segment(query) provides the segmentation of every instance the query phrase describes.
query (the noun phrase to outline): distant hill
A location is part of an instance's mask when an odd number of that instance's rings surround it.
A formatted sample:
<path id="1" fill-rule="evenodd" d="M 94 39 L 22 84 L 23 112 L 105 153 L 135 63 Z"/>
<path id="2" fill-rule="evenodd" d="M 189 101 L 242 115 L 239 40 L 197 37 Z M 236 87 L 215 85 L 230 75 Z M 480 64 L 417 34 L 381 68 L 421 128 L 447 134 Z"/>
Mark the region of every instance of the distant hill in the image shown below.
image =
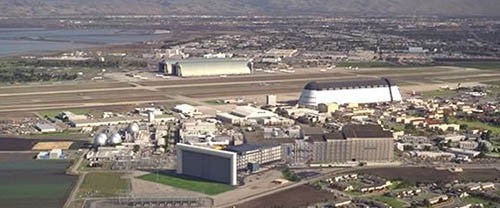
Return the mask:
<path id="1" fill-rule="evenodd" d="M 327 15 L 426 15 L 453 16 L 500 16 L 500 0 L 0 0 L 0 16 L 36 16 L 59 15 L 99 15 L 122 14 L 160 14 L 167 15 L 171 14 L 184 15 L 194 14 L 203 15 Z"/>

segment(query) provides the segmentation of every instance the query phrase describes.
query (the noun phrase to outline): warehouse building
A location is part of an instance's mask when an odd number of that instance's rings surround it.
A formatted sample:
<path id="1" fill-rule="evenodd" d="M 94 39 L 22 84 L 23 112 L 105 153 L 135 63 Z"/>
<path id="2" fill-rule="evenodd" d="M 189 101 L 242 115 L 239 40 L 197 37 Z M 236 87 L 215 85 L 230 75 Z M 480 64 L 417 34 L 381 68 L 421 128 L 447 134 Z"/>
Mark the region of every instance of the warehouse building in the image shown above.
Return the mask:
<path id="1" fill-rule="evenodd" d="M 332 163 L 355 162 L 387 162 L 392 160 L 394 151 L 394 140 L 391 132 L 383 130 L 381 126 L 375 125 L 364 125 L 350 124 L 342 127 L 341 131 L 327 134 L 313 135 L 307 135 L 312 143 L 312 158 L 313 163 Z"/>
<path id="2" fill-rule="evenodd" d="M 35 125 L 35 128 L 42 133 L 46 133 L 55 132 L 57 131 L 56 127 L 52 126 L 54 125 L 43 123 L 39 123 Z"/>
<path id="3" fill-rule="evenodd" d="M 227 58 L 221 59 L 203 59 L 200 58 L 196 59 L 189 59 L 169 60 L 161 63 L 158 67 L 162 67 L 158 70 L 166 74 L 184 77 L 211 76 L 228 75 L 236 75 L 249 74 L 252 72 L 253 64 L 245 59 L 231 59 Z"/>
<path id="4" fill-rule="evenodd" d="M 292 125 L 296 122 L 294 120 L 282 117 L 272 112 L 267 110 L 261 109 L 251 106 L 237 106 L 232 112 L 228 113 L 224 112 L 216 114 L 216 118 L 221 121 L 225 123 L 229 123 L 235 125 L 249 125 L 258 123 L 264 125 Z"/>
<path id="5" fill-rule="evenodd" d="M 362 80 L 340 81 L 330 81 L 320 82 L 314 81 L 306 84 L 299 99 L 299 105 L 306 106 L 316 106 L 319 104 L 326 104 L 335 103 L 339 104 L 360 103 L 375 103 L 384 102 L 401 101 L 402 99 L 398 86 L 394 83 L 386 78 L 382 78 L 380 79 Z"/>
<path id="6" fill-rule="evenodd" d="M 282 153 L 281 145 L 266 146 L 262 146 L 253 144 L 241 144 L 243 145 L 231 146 L 227 147 L 225 150 L 237 153 L 237 169 L 241 170 L 248 169 L 246 170 L 256 171 L 260 165 L 278 161 L 280 161 Z"/>
<path id="7" fill-rule="evenodd" d="M 200 147 L 178 143 L 176 147 L 177 155 L 177 166 L 176 173 L 223 183 L 231 185 L 237 185 L 237 154 L 233 152 L 218 150 L 204 147 Z"/>

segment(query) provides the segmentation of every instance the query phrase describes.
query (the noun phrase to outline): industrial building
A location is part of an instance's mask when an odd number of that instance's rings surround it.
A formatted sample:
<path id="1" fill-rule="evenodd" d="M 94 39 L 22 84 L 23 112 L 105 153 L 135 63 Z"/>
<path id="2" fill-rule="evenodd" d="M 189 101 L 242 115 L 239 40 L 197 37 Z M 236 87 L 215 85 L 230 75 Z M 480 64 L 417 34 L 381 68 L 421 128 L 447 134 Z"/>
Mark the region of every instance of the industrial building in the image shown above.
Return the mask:
<path id="1" fill-rule="evenodd" d="M 177 155 L 177 173 L 185 175 L 209 180 L 233 185 L 237 185 L 237 154 L 233 152 L 213 149 L 204 147 L 200 147 L 178 143 L 176 147 Z"/>
<path id="2" fill-rule="evenodd" d="M 176 112 L 181 113 L 187 116 L 192 116 L 196 114 L 199 114 L 199 112 L 197 108 L 191 105 L 187 104 L 179 104 L 181 105 L 177 105 L 172 109 Z"/>
<path id="3" fill-rule="evenodd" d="M 168 60 L 159 64 L 159 70 L 165 74 L 173 75 L 183 77 L 211 76 L 228 75 L 234 75 L 249 74 L 252 72 L 253 64 L 245 59 L 231 59 L 227 58 L 215 59 L 200 59 L 190 59 Z"/>
<path id="4" fill-rule="evenodd" d="M 54 125 L 44 123 L 40 123 L 35 125 L 35 128 L 42 133 L 46 133 L 55 132 L 57 131 L 56 127 L 52 126 Z"/>
<path id="5" fill-rule="evenodd" d="M 36 157 L 36 158 L 40 160 L 55 159 L 64 159 L 64 157 L 63 153 L 61 149 L 51 149 L 53 150 L 43 152 L 39 152 Z"/>
<path id="6" fill-rule="evenodd" d="M 272 112 L 267 110 L 261 109 L 251 106 L 237 106 L 233 111 L 229 113 L 225 112 L 219 113 L 216 114 L 216 118 L 221 121 L 227 123 L 238 125 L 262 124 L 263 125 L 292 125 L 296 122 L 294 120 L 282 117 Z"/>
<path id="7" fill-rule="evenodd" d="M 102 118 L 94 119 L 68 120 L 69 124 L 73 127 L 80 128 L 85 127 L 89 127 L 106 126 L 124 124 L 151 120 L 155 122 L 162 122 L 171 121 L 175 119 L 175 118 L 168 115 L 163 115 L 151 117 L 152 116 L 144 117 L 146 116 L 142 116 L 138 115 L 140 116 L 117 117 Z"/>
<path id="8" fill-rule="evenodd" d="M 394 83 L 386 78 L 382 78 L 380 79 L 362 80 L 340 81 L 327 81 L 321 82 L 313 81 L 306 84 L 299 98 L 299 105 L 308 106 L 316 106 L 319 104 L 326 104 L 335 103 L 339 104 L 360 103 L 375 103 L 384 102 L 401 101 L 402 99 L 398 86 Z"/>
<path id="9" fill-rule="evenodd" d="M 307 135 L 312 143 L 312 157 L 311 159 L 313 163 L 327 163 L 360 162 L 387 162 L 392 160 L 394 151 L 394 139 L 391 132 L 383 130 L 381 126 L 375 125 L 364 125 L 350 124 L 342 127 L 341 131 L 327 134 L 313 135 Z"/>
<path id="10" fill-rule="evenodd" d="M 260 165 L 278 161 L 280 161 L 282 153 L 281 145 L 265 146 L 256 145 L 252 144 L 241 144 L 243 145 L 231 146 L 228 147 L 224 150 L 237 153 L 237 169 L 239 170 L 248 169 L 246 170 L 256 171 Z"/>

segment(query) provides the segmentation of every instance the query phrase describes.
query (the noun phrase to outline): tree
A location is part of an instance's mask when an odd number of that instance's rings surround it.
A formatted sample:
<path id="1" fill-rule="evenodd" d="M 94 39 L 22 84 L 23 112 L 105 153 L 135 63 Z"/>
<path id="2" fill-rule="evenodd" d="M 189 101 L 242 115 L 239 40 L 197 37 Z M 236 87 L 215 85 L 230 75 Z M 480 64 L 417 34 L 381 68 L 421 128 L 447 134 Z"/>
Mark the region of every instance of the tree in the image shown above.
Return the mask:
<path id="1" fill-rule="evenodd" d="M 136 153 L 140 150 L 140 146 L 138 145 L 134 145 L 133 148 L 133 152 Z"/>
<path id="2" fill-rule="evenodd" d="M 487 130 L 485 131 L 483 131 L 480 136 L 481 139 L 489 141 L 491 138 L 491 131 Z"/>
<path id="3" fill-rule="evenodd" d="M 450 123 L 449 118 L 449 116 L 446 112 L 443 117 L 443 119 L 444 123 L 449 124 Z"/>
<path id="4" fill-rule="evenodd" d="M 466 124 L 461 124 L 459 128 L 462 130 L 467 130 L 468 129 L 468 125 Z"/>

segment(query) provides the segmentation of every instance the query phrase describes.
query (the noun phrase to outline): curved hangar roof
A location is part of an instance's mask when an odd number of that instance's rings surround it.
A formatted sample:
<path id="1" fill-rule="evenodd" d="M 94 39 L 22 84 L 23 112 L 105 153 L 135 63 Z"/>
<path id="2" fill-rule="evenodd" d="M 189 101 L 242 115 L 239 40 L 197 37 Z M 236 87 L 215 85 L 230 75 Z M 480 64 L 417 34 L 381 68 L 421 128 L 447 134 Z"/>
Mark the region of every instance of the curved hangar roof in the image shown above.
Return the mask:
<path id="1" fill-rule="evenodd" d="M 362 80 L 340 81 L 320 81 L 322 82 L 314 81 L 309 82 L 305 85 L 304 89 L 309 90 L 318 90 L 339 89 L 352 88 L 369 87 L 382 86 L 380 87 L 396 86 L 396 84 L 388 79 L 386 78 L 383 78 L 379 79 Z"/>
<path id="2" fill-rule="evenodd" d="M 240 74 L 251 74 L 251 69 L 249 66 L 249 61 L 244 59 L 186 59 L 182 60 L 173 60 L 169 62 L 181 67 L 177 74 L 179 76 L 187 77 L 194 76 L 212 76 L 217 75 Z"/>

